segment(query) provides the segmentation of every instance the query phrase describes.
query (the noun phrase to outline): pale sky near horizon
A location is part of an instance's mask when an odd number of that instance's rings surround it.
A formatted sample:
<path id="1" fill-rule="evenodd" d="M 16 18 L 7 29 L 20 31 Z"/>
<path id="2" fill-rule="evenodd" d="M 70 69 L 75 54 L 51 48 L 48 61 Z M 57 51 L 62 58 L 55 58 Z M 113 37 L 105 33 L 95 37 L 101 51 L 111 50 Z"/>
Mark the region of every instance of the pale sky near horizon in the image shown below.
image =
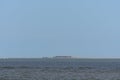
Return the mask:
<path id="1" fill-rule="evenodd" d="M 17 57 L 34 57 L 53 56 L 64 55 L 90 58 L 120 58 L 120 9 L 119 11 L 120 5 L 120 0 L 0 0 L 0 58 L 8 57 L 12 58 Z"/>

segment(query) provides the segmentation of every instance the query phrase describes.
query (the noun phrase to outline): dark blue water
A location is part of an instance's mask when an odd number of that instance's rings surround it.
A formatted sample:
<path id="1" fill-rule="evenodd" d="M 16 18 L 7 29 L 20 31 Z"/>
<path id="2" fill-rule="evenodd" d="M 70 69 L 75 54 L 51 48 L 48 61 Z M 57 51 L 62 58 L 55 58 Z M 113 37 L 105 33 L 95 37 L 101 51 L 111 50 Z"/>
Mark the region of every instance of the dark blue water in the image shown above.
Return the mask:
<path id="1" fill-rule="evenodd" d="M 55 68 L 53 67 L 60 68 L 70 67 L 75 68 L 84 67 L 99 68 L 108 68 L 106 69 L 111 68 L 109 69 L 113 68 L 118 69 L 120 68 L 120 59 L 0 59 L 0 67 L 7 67 L 5 66 L 10 67 L 17 67 L 15 68 L 19 67 L 23 67 L 23 66 L 25 67 L 34 68 L 38 67 L 36 68 L 52 67 Z"/>
<path id="2" fill-rule="evenodd" d="M 120 59 L 0 59 L 0 80 L 120 80 Z"/>

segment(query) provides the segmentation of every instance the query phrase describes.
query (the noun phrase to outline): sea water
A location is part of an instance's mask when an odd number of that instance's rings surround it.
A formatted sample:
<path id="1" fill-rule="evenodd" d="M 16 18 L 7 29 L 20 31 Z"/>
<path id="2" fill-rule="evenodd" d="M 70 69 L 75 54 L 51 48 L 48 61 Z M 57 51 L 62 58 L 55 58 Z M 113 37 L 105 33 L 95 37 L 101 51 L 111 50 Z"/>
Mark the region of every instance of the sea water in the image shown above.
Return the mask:
<path id="1" fill-rule="evenodd" d="M 45 59 L 39 58 L 41 59 L 27 59 L 23 58 L 25 59 L 0 59 L 0 80 L 119 80 L 120 78 L 120 59 L 53 59 L 51 58 Z"/>

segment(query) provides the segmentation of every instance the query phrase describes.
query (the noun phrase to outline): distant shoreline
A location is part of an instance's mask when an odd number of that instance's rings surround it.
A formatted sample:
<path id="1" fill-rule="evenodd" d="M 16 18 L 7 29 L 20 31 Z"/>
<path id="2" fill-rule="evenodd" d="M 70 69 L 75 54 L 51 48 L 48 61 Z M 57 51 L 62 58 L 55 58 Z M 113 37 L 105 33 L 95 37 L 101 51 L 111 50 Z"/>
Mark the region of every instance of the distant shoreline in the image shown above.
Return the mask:
<path id="1" fill-rule="evenodd" d="M 120 59 L 120 58 L 0 58 L 1 59 Z"/>

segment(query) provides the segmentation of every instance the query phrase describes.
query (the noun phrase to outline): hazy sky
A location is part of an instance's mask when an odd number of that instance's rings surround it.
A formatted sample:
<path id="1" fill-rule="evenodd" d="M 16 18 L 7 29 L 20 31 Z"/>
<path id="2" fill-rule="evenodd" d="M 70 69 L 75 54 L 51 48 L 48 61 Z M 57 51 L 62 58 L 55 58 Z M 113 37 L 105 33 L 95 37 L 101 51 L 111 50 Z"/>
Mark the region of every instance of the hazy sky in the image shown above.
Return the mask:
<path id="1" fill-rule="evenodd" d="M 0 0 L 0 57 L 37 57 L 50 56 L 63 55 L 67 55 L 83 57 L 87 57 L 94 58 L 99 57 L 103 58 L 108 57 L 108 58 L 113 57 L 119 57 L 120 59 L 120 0 Z"/>

